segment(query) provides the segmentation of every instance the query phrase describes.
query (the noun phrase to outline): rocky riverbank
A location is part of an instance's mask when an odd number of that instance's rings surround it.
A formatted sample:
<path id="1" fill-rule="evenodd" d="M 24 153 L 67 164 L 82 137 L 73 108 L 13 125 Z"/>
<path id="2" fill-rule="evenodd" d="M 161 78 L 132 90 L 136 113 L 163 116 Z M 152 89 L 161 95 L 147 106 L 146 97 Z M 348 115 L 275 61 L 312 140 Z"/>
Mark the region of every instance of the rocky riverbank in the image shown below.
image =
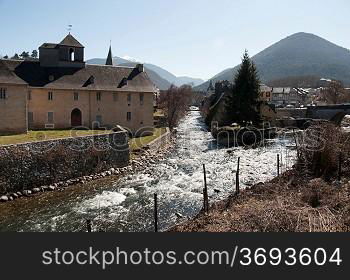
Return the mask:
<path id="1" fill-rule="evenodd" d="M 163 145 L 156 149 L 152 149 L 147 146 L 132 153 L 131 154 L 130 164 L 128 166 L 121 168 L 111 168 L 103 172 L 86 176 L 84 176 L 73 179 L 52 184 L 52 185 L 34 187 L 32 189 L 15 192 L 10 193 L 0 196 L 0 202 L 8 202 L 25 197 L 34 197 L 42 193 L 46 192 L 59 191 L 63 191 L 70 186 L 79 184 L 83 185 L 95 180 L 97 180 L 108 177 L 117 177 L 135 173 L 147 168 L 148 165 L 153 164 L 160 160 L 164 159 L 173 146 L 174 140 L 170 138 L 170 141 L 168 141 Z"/>

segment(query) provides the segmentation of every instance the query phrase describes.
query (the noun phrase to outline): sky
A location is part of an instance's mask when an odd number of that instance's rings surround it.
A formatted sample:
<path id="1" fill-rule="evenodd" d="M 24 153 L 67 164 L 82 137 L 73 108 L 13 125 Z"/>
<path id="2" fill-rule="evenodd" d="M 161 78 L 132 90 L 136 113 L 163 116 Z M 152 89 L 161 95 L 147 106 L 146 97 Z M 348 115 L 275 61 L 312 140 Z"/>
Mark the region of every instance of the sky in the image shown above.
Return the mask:
<path id="1" fill-rule="evenodd" d="M 297 32 L 306 32 L 315 34 L 346 48 L 350 48 L 350 0 L 307 0 L 278 0 L 249 0 L 134 0 L 77 0 L 73 1 L 63 0 L 56 1 L 38 0 L 0 0 L 0 55 L 10 55 L 36 49 L 44 42 L 59 43 L 68 33 L 67 29 L 69 24 L 74 25 L 71 32 L 85 47 L 85 59 L 97 58 L 105 58 L 111 41 L 114 56 L 135 58 L 139 61 L 156 64 L 178 76 L 188 76 L 197 78 L 208 79 L 225 69 L 239 64 L 244 50 L 247 49 L 252 56 L 274 43 Z"/>

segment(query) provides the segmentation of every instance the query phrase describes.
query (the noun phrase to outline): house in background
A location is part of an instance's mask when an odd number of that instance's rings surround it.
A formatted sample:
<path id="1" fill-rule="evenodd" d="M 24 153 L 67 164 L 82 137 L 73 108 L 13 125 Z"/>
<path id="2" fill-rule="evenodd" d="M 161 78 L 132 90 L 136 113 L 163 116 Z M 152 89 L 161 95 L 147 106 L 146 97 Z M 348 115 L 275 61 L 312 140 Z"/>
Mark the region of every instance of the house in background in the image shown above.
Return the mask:
<path id="1" fill-rule="evenodd" d="M 39 49 L 40 55 L 38 60 L 20 60 L 0 59 L 0 133 L 22 133 L 30 129 L 66 129 L 74 127 L 99 128 L 112 128 L 119 125 L 127 129 L 134 134 L 148 134 L 153 133 L 154 122 L 153 117 L 154 94 L 158 91 L 146 73 L 142 64 L 138 64 L 134 67 L 113 67 L 111 61 L 111 48 L 105 66 L 84 64 L 84 46 L 75 39 L 72 35 L 68 34 L 60 44 L 44 43 Z"/>
<path id="2" fill-rule="evenodd" d="M 302 105 L 306 105 L 308 101 L 308 92 L 304 90 L 299 88 L 283 87 L 273 87 L 272 90 L 272 94 L 271 103 L 279 107 L 285 107 L 289 105 L 291 105 L 295 107 L 298 107 Z"/>
<path id="3" fill-rule="evenodd" d="M 272 88 L 264 84 L 261 84 L 260 87 L 260 101 L 269 102 L 271 102 L 272 98 Z"/>

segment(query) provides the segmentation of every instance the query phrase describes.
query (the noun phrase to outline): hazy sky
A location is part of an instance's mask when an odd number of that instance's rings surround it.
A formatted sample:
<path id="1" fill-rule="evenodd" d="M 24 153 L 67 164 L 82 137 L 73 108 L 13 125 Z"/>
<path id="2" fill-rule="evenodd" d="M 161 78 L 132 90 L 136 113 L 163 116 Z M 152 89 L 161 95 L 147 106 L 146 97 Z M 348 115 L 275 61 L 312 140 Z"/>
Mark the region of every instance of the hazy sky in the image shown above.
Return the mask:
<path id="1" fill-rule="evenodd" d="M 86 59 L 98 57 L 106 57 L 110 40 L 112 39 L 113 55 L 133 57 L 143 62 L 149 62 L 160 66 L 177 75 L 185 75 L 207 79 L 227 68 L 237 65 L 245 48 L 253 55 L 279 40 L 287 36 L 300 31 L 313 33 L 344 47 L 350 48 L 350 1 L 346 0 L 325 1 L 321 0 L 295 0 L 291 1 L 275 0 L 253 0 L 249 1 L 239 0 L 127 0 L 98 0 L 61 0 L 57 1 L 37 0 L 0 0 L 0 54 L 12 55 L 16 52 L 35 49 L 44 42 L 59 42 L 67 33 L 67 24 L 73 24 L 72 34 L 86 47 Z"/>

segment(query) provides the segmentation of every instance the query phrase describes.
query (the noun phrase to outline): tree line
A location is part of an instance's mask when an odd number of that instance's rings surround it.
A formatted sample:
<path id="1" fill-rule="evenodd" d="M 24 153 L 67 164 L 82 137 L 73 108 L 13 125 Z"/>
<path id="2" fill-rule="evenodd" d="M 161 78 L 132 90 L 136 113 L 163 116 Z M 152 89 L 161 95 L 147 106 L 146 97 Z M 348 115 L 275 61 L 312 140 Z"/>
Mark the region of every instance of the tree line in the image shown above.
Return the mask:
<path id="1" fill-rule="evenodd" d="M 24 51 L 20 54 L 16 53 L 11 57 L 10 57 L 7 55 L 3 56 L 4 59 L 26 59 L 30 58 L 37 59 L 38 57 L 38 52 L 37 50 L 33 50 L 30 55 L 30 52 Z"/>

